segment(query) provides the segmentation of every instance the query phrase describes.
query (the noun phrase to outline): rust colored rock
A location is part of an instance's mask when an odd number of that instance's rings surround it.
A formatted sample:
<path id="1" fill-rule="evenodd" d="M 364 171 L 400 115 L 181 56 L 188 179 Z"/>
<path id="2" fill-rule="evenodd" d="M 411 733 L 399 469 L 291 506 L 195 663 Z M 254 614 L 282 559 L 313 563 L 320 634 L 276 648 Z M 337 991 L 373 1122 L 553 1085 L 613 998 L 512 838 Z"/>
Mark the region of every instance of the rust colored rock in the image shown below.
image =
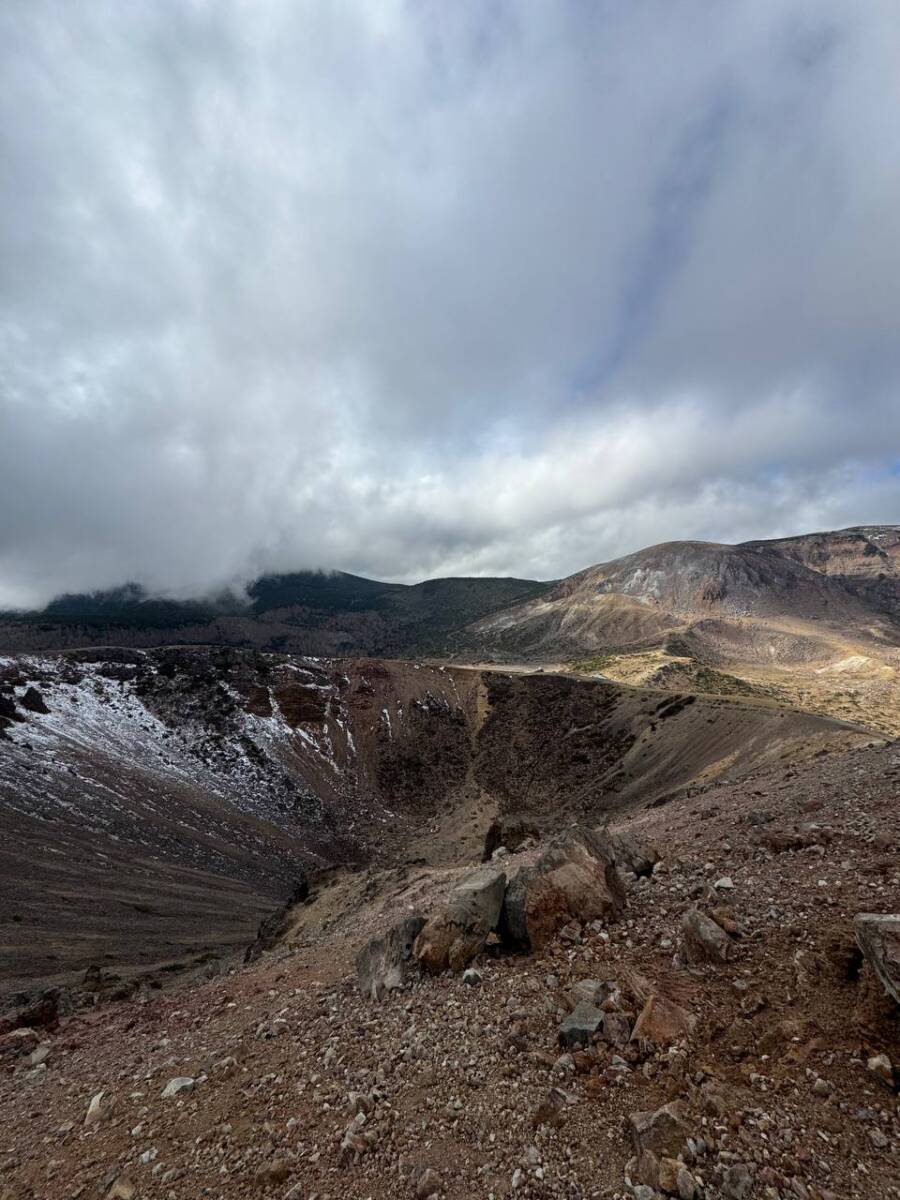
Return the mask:
<path id="1" fill-rule="evenodd" d="M 541 949 L 564 926 L 574 920 L 585 922 L 597 919 L 617 920 L 625 909 L 625 887 L 617 868 L 614 848 L 605 834 L 580 826 L 576 826 L 557 837 L 533 866 L 524 866 L 511 881 L 507 889 L 501 921 L 501 934 L 507 943 L 522 949 Z"/>
<path id="2" fill-rule="evenodd" d="M 735 916 L 733 909 L 727 905 L 723 905 L 712 909 L 709 914 L 712 920 L 727 934 L 734 937 L 740 936 L 741 932 L 741 927 Z"/>
<path id="3" fill-rule="evenodd" d="M 631 1040 L 651 1042 L 657 1045 L 666 1045 L 691 1035 L 696 1025 L 696 1016 L 667 998 L 654 994 L 648 998 L 635 1024 L 631 1034 Z"/>

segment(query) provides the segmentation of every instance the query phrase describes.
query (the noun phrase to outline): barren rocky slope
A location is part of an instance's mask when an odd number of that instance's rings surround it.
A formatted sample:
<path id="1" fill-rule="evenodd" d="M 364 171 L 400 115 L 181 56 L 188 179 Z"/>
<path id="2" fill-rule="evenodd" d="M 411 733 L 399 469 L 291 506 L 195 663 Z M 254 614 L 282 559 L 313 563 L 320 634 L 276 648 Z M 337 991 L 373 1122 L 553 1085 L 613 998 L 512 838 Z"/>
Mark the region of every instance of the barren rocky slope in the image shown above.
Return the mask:
<path id="1" fill-rule="evenodd" d="M 138 973 L 159 982 L 160 971 L 191 968 L 248 941 L 261 915 L 292 891 L 303 873 L 376 858 L 385 865 L 437 850 L 437 833 L 423 852 L 414 847 L 431 826 L 444 837 L 447 857 L 479 846 L 496 815 L 516 815 L 540 825 L 568 815 L 595 819 L 638 798 L 659 800 L 724 777 L 738 778 L 767 764 L 866 743 L 867 733 L 767 704 L 625 688 L 546 675 L 523 676 L 376 660 L 319 661 L 228 650 L 173 648 L 150 651 L 100 649 L 47 657 L 13 657 L 0 661 L 0 808 L 7 837 L 0 848 L 0 942 L 5 991 L 64 981 L 95 963 L 130 980 Z"/>
<path id="2" fill-rule="evenodd" d="M 661 680 L 701 692 L 712 670 L 735 676 L 755 694 L 774 696 L 819 713 L 870 723 L 886 734 L 900 734 L 900 526 L 869 526 L 731 546 L 696 542 L 669 542 L 589 568 L 555 584 L 513 579 L 439 579 L 412 586 L 381 583 L 346 574 L 305 572 L 261 579 L 249 587 L 246 603 L 227 595 L 213 600 L 182 602 L 149 598 L 133 587 L 89 596 L 64 596 L 38 613 L 0 614 L 0 651 L 36 652 L 94 645 L 204 644 L 324 655 L 433 656 L 452 661 L 563 664 L 603 658 L 602 674 L 624 681 L 646 683 L 660 667 L 676 668 Z M 630 660 L 655 654 L 653 671 Z"/>
<path id="3" fill-rule="evenodd" d="M 773 656 L 786 663 L 827 657 L 834 635 L 890 650 L 900 644 L 900 626 L 896 625 L 894 601 L 886 603 L 862 584 L 877 584 L 900 596 L 893 560 L 899 533 L 895 527 L 879 527 L 868 536 L 856 531 L 734 546 L 696 542 L 665 543 L 585 570 L 563 581 L 544 596 L 480 620 L 475 627 L 486 643 L 514 656 L 523 652 L 556 655 L 615 649 L 640 649 L 674 640 L 725 658 L 730 652 L 716 637 L 717 627 L 743 629 L 745 641 L 780 641 Z"/>
<path id="4" fill-rule="evenodd" d="M 887 734 L 900 734 L 900 579 L 897 574 L 900 528 L 879 526 L 734 546 L 682 542 L 660 545 L 587 570 L 562 582 L 546 595 L 479 620 L 474 628 L 483 655 L 500 660 L 568 661 L 581 670 L 624 681 L 668 685 L 700 691 L 723 672 L 738 683 L 719 680 L 712 690 L 747 690 L 841 718 L 867 721 Z M 668 678 L 657 673 L 669 667 Z"/>
<path id="5" fill-rule="evenodd" d="M 609 832 L 625 831 L 645 850 L 636 875 L 622 867 L 624 910 L 606 919 L 568 922 L 532 953 L 511 953 L 492 935 L 467 974 L 408 972 L 405 984 L 376 1002 L 362 993 L 353 966 L 354 953 L 370 937 L 411 912 L 439 916 L 450 889 L 476 861 L 361 870 L 355 889 L 333 880 L 289 914 L 284 939 L 258 962 L 190 989 L 79 1010 L 68 1016 L 32 1012 L 33 1028 L 0 1036 L 6 1070 L 0 1074 L 0 1118 L 6 1133 L 0 1165 L 3 1200 L 54 1200 L 94 1196 L 123 1200 L 266 1197 L 279 1200 L 508 1197 L 733 1200 L 891 1200 L 900 1195 L 899 1011 L 853 937 L 856 914 L 900 910 L 896 805 L 900 760 L 894 746 L 827 756 L 800 767 L 777 763 L 754 777 L 639 809 Z M 510 878 L 547 851 L 547 839 L 532 839 L 490 865 Z"/>

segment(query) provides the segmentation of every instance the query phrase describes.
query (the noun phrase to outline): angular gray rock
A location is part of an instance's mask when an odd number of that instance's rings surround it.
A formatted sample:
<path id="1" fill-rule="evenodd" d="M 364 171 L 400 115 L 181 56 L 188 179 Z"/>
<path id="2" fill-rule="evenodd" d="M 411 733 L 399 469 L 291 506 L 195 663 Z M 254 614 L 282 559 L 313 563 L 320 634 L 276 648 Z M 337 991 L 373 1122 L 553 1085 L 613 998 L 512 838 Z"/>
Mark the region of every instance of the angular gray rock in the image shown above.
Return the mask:
<path id="1" fill-rule="evenodd" d="M 887 993 L 896 1003 L 900 1004 L 900 914 L 884 914 L 862 913 L 855 916 L 854 931 L 858 945 Z"/>
<path id="2" fill-rule="evenodd" d="M 620 989 L 617 981 L 611 980 L 586 979 L 577 981 L 568 988 L 567 994 L 569 1001 L 573 1007 L 577 1004 L 583 1002 L 599 1006 L 611 995 Z"/>
<path id="3" fill-rule="evenodd" d="M 601 1010 L 586 1002 L 580 1002 L 575 1008 L 562 1022 L 559 1029 L 559 1041 L 564 1047 L 571 1048 L 588 1044 L 592 1035 L 600 1031 L 603 1025 L 604 1015 Z"/>
<path id="4" fill-rule="evenodd" d="M 635 1152 L 638 1157 L 645 1151 L 650 1151 L 659 1157 L 665 1156 L 675 1158 L 679 1155 L 691 1131 L 685 1119 L 684 1109 L 681 1101 L 673 1101 L 657 1110 L 632 1113 L 629 1118 L 629 1125 Z"/>
<path id="5" fill-rule="evenodd" d="M 93 1096 L 88 1107 L 84 1120 L 85 1127 L 91 1127 L 99 1124 L 108 1119 L 114 1108 L 116 1099 L 114 1094 L 106 1091 L 100 1091 Z"/>
<path id="6" fill-rule="evenodd" d="M 371 939 L 357 954 L 356 967 L 359 984 L 363 994 L 374 1000 L 380 1000 L 386 992 L 400 988 L 416 967 L 413 955 L 413 948 L 416 938 L 426 923 L 423 917 L 416 915 L 405 918 L 395 925 L 381 937 Z"/>
<path id="7" fill-rule="evenodd" d="M 429 970 L 434 973 L 447 969 L 460 971 L 483 949 L 489 934 L 497 927 L 506 887 L 506 874 L 491 867 L 483 866 L 465 876 L 454 889 L 445 906 L 427 921 L 416 939 L 412 954 Z"/>
<path id="8" fill-rule="evenodd" d="M 694 964 L 723 962 L 728 959 L 731 947 L 730 938 L 717 923 L 696 908 L 692 908 L 685 914 L 681 924 L 683 936 L 683 955 L 686 962 Z"/>
<path id="9" fill-rule="evenodd" d="M 743 1200 L 750 1195 L 753 1185 L 753 1176 L 749 1167 L 742 1163 L 737 1163 L 727 1168 L 722 1186 L 722 1194 L 730 1200 Z"/>
<path id="10" fill-rule="evenodd" d="M 166 1085 L 161 1094 L 163 1099 L 170 1099 L 193 1090 L 195 1086 L 195 1081 L 193 1077 L 176 1077 L 170 1080 Z"/>
<path id="11" fill-rule="evenodd" d="M 556 837 L 534 865 L 522 867 L 507 886 L 499 932 L 506 943 L 518 949 L 542 949 L 559 930 L 572 921 L 588 922 L 596 919 L 615 920 L 623 913 L 626 901 L 625 886 L 616 864 L 614 848 L 604 833 L 581 826 L 575 826 Z"/>

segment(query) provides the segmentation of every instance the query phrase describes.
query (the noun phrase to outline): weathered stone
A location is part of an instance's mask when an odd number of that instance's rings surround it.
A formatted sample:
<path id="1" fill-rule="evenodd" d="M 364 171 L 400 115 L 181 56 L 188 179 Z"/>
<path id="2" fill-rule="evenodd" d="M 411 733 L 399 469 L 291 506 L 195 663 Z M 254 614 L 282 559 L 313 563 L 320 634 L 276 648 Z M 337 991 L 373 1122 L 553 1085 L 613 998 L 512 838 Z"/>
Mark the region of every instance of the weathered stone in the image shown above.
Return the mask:
<path id="1" fill-rule="evenodd" d="M 14 1029 L 0 1037 L 0 1058 L 12 1058 L 31 1053 L 36 1049 L 39 1043 L 39 1035 L 31 1028 Z"/>
<path id="2" fill-rule="evenodd" d="M 657 1110 L 632 1113 L 629 1119 L 630 1130 L 635 1151 L 638 1156 L 645 1150 L 649 1150 L 658 1156 L 676 1157 L 681 1151 L 690 1130 L 685 1118 L 683 1104 L 679 1101 L 673 1101 Z"/>
<path id="3" fill-rule="evenodd" d="M 615 861 L 620 870 L 630 872 L 639 877 L 651 875 L 654 867 L 660 860 L 659 852 L 654 845 L 633 832 L 610 832 L 605 835 L 611 845 Z"/>
<path id="4" fill-rule="evenodd" d="M 651 1042 L 657 1045 L 666 1045 L 691 1035 L 696 1025 L 696 1017 L 685 1009 L 668 999 L 659 995 L 652 995 L 647 1000 L 634 1026 L 630 1040 Z"/>
<path id="5" fill-rule="evenodd" d="M 588 1044 L 592 1036 L 600 1030 L 603 1024 L 604 1016 L 603 1012 L 592 1005 L 582 1002 L 564 1019 L 559 1028 L 559 1040 L 562 1045 L 568 1047 Z"/>
<path id="6" fill-rule="evenodd" d="M 563 926 L 559 931 L 559 936 L 560 940 L 572 945 L 579 945 L 583 942 L 581 925 L 577 921 L 572 921 Z"/>
<path id="7" fill-rule="evenodd" d="M 135 1185 L 128 1177 L 123 1175 L 114 1181 L 110 1189 L 107 1193 L 107 1200 L 132 1200 L 137 1194 L 137 1190 Z"/>
<path id="8" fill-rule="evenodd" d="M 500 927 L 502 939 L 514 947 L 527 950 L 544 948 L 557 932 L 572 921 L 616 920 L 625 908 L 625 887 L 616 865 L 614 849 L 605 835 L 582 826 L 576 826 L 557 837 L 534 865 L 522 867 L 510 881 L 506 891 Z"/>
<path id="9" fill-rule="evenodd" d="M 426 923 L 421 916 L 410 916 L 399 922 L 381 937 L 370 940 L 359 952 L 356 959 L 356 967 L 360 987 L 364 994 L 374 1000 L 380 1000 L 386 992 L 401 987 L 415 966 L 413 951 L 414 941 Z"/>
<path id="10" fill-rule="evenodd" d="M 417 1200 L 428 1200 L 429 1197 L 440 1194 L 442 1187 L 442 1183 L 441 1178 L 433 1168 L 426 1168 L 418 1177 L 415 1184 L 415 1191 Z"/>
<path id="11" fill-rule="evenodd" d="M 741 1162 L 728 1167 L 722 1185 L 722 1193 L 729 1200 L 744 1200 L 750 1194 L 753 1184 L 753 1177 L 749 1167 Z"/>
<path id="12" fill-rule="evenodd" d="M 855 916 L 854 929 L 859 947 L 887 993 L 896 1003 L 900 1004 L 900 914 L 882 914 L 862 913 Z"/>
<path id="13" fill-rule="evenodd" d="M 681 923 L 683 936 L 683 951 L 685 960 L 691 964 L 723 962 L 728 958 L 731 945 L 728 936 L 720 926 L 696 908 L 692 908 L 685 915 Z"/>
<path id="14" fill-rule="evenodd" d="M 741 928 L 732 908 L 727 905 L 721 905 L 711 909 L 709 914 L 711 918 L 725 933 L 734 937 L 740 936 Z"/>
<path id="15" fill-rule="evenodd" d="M 49 1057 L 53 1048 L 49 1044 L 44 1043 L 37 1046 L 35 1050 L 30 1054 L 29 1063 L 32 1067 L 42 1065 Z"/>
<path id="16" fill-rule="evenodd" d="M 658 1185 L 661 1191 L 669 1195 L 679 1196 L 679 1178 L 683 1172 L 689 1176 L 683 1164 L 677 1160 L 669 1157 L 663 1157 L 659 1162 Z"/>
<path id="17" fill-rule="evenodd" d="M 603 1039 L 613 1045 L 620 1047 L 626 1045 L 630 1038 L 632 1031 L 630 1018 L 624 1013 L 616 1012 L 605 1012 L 602 1033 Z"/>
<path id="18" fill-rule="evenodd" d="M 190 1077 L 173 1077 L 166 1085 L 161 1094 L 163 1099 L 168 1099 L 176 1097 L 181 1094 L 189 1092 L 193 1090 L 195 1085 L 195 1080 Z"/>
<path id="19" fill-rule="evenodd" d="M 676 1177 L 676 1187 L 679 1200 L 695 1200 L 698 1194 L 698 1187 L 697 1182 L 694 1177 L 684 1164 L 679 1164 L 678 1171 Z"/>
<path id="20" fill-rule="evenodd" d="M 506 885 L 506 874 L 491 867 L 483 866 L 464 877 L 452 892 L 445 907 L 428 920 L 415 940 L 413 954 L 430 972 L 438 972 L 447 968 L 460 972 L 485 946 L 488 936 L 498 923 Z"/>
<path id="21" fill-rule="evenodd" d="M 619 990 L 619 984 L 612 980 L 585 979 L 577 981 L 567 989 L 568 1002 L 572 1007 L 583 1002 L 599 1006 L 611 995 Z"/>
<path id="22" fill-rule="evenodd" d="M 655 1188 L 659 1186 L 660 1170 L 660 1162 L 658 1156 L 651 1150 L 644 1149 L 637 1157 L 633 1173 L 633 1177 L 636 1182 Z"/>
<path id="23" fill-rule="evenodd" d="M 871 1074 L 891 1088 L 893 1085 L 893 1069 L 891 1061 L 887 1055 L 882 1053 L 878 1055 L 870 1057 L 867 1062 L 867 1068 Z"/>
<path id="24" fill-rule="evenodd" d="M 265 1184 L 285 1182 L 289 1174 L 289 1165 L 285 1160 L 277 1157 L 261 1165 L 256 1171 L 255 1176 L 258 1182 Z"/>
<path id="25" fill-rule="evenodd" d="M 85 1127 L 93 1127 L 108 1119 L 115 1105 L 115 1095 L 105 1091 L 100 1091 L 93 1096 L 88 1107 L 84 1121 Z"/>

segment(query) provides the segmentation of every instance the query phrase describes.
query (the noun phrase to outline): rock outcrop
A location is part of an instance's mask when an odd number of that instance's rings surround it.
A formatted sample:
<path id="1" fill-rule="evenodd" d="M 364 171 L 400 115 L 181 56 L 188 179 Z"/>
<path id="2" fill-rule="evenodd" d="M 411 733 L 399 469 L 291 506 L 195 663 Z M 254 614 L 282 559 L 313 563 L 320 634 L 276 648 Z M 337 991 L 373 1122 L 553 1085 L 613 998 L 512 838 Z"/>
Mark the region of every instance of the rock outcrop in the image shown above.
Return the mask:
<path id="1" fill-rule="evenodd" d="M 854 927 L 857 941 L 864 956 L 871 966 L 885 990 L 896 1003 L 900 1004 L 900 914 L 882 914 L 862 913 L 855 916 Z"/>
<path id="2" fill-rule="evenodd" d="M 245 963 L 253 962 L 264 952 L 274 948 L 289 929 L 291 911 L 294 905 L 307 901 L 309 897 L 309 882 L 305 873 L 301 872 L 291 894 L 284 904 L 267 916 L 260 922 L 255 940 L 246 950 L 244 959 Z"/>
<path id="3" fill-rule="evenodd" d="M 416 939 L 413 951 L 415 957 L 432 973 L 447 969 L 460 971 L 484 948 L 489 934 L 497 927 L 506 888 L 506 874 L 484 865 L 464 877 L 452 892 L 445 907 L 428 920 Z"/>
<path id="4" fill-rule="evenodd" d="M 604 833 L 580 826 L 576 826 L 557 837 L 534 865 L 522 867 L 508 885 L 501 920 L 501 935 L 508 944 L 519 949 L 540 949 L 569 921 L 617 920 L 625 908 L 625 887 L 617 867 L 614 847 Z"/>
<path id="5" fill-rule="evenodd" d="M 356 959 L 356 968 L 360 987 L 364 994 L 375 1000 L 381 999 L 386 992 L 401 987 L 416 965 L 413 956 L 413 944 L 426 922 L 421 916 L 410 916 L 399 922 L 381 937 L 371 939 L 359 952 Z"/>

